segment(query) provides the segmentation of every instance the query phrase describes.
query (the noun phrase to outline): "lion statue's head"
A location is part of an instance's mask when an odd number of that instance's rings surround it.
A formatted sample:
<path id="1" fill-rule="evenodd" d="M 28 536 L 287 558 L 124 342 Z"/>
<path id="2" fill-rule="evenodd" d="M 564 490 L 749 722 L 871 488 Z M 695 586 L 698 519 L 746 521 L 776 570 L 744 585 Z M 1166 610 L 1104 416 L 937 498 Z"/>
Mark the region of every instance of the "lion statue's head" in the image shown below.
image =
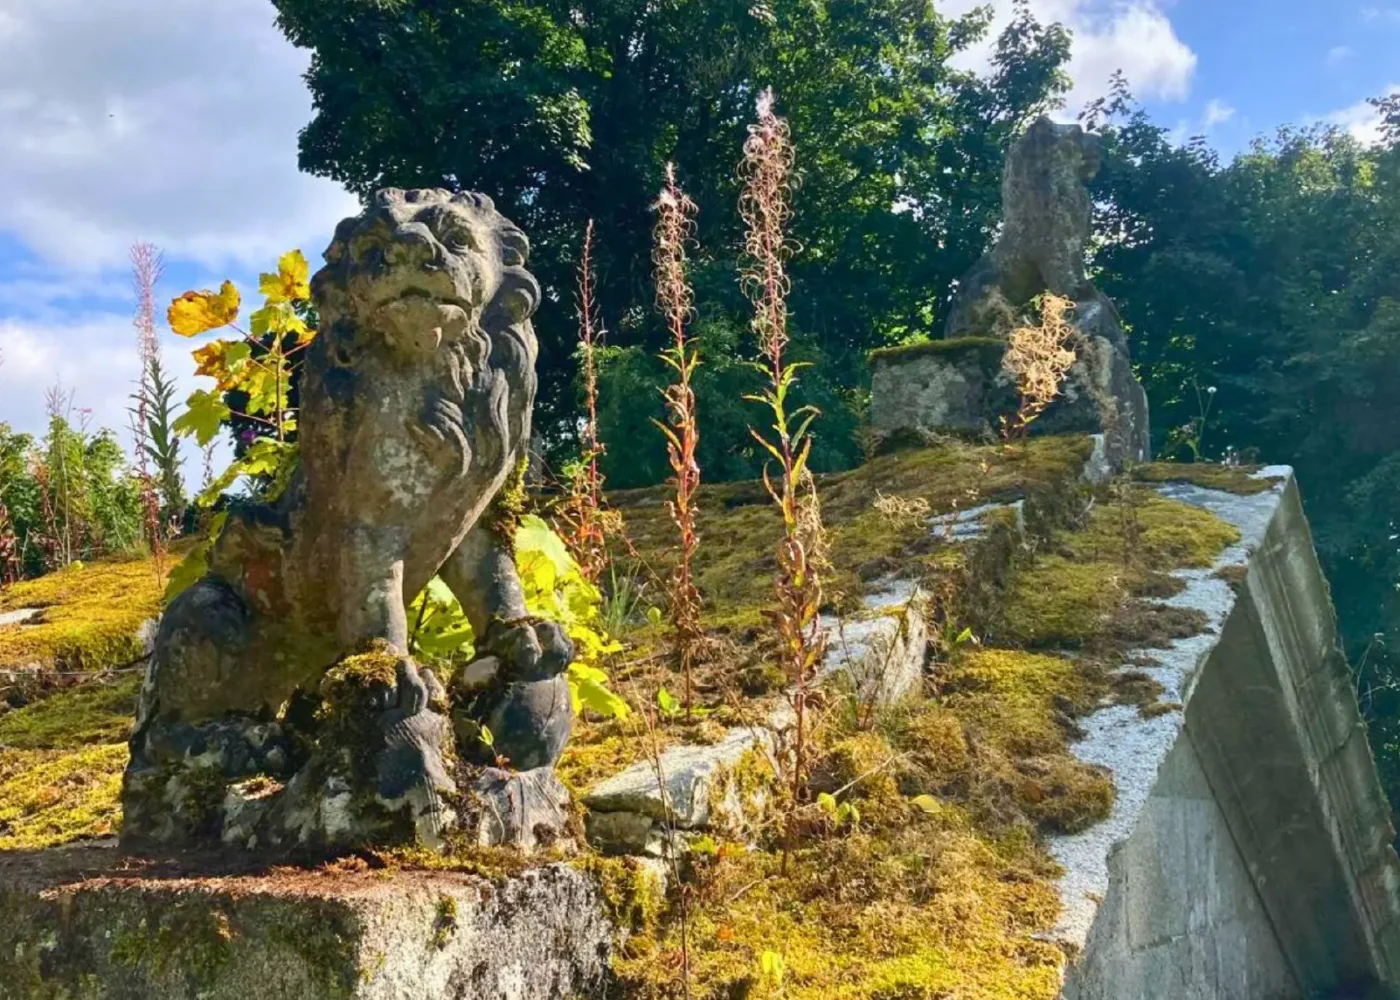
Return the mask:
<path id="1" fill-rule="evenodd" d="M 407 190 L 379 190 L 362 214 L 342 221 L 311 284 L 321 330 L 309 357 L 303 394 L 303 453 L 309 487 L 320 491 L 353 488 L 387 495 L 399 510 L 441 501 L 445 488 L 470 497 L 485 489 L 528 439 L 538 347 L 529 321 L 541 298 L 540 285 L 525 267 L 530 246 L 523 232 L 498 212 L 488 196 L 437 189 Z"/>
<path id="2" fill-rule="evenodd" d="M 333 331 L 341 320 L 351 319 L 359 330 L 379 333 L 392 350 L 431 351 L 466 334 L 473 325 L 481 325 L 490 311 L 508 326 L 527 322 L 541 299 L 539 285 L 525 267 L 530 248 L 525 234 L 497 211 L 490 198 L 476 193 L 454 193 L 444 189 L 403 190 L 391 187 L 379 191 L 363 214 L 341 221 L 325 254 L 326 265 L 313 278 L 312 289 L 324 327 Z"/>

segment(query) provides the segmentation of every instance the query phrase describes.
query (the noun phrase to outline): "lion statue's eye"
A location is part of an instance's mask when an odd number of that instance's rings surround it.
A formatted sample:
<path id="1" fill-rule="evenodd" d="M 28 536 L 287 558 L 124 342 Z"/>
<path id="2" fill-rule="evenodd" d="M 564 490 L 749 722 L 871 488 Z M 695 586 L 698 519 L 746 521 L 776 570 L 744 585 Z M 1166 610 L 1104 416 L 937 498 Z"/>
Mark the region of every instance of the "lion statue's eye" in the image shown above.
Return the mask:
<path id="1" fill-rule="evenodd" d="M 470 228 L 454 220 L 446 223 L 441 229 L 441 242 L 449 249 L 457 253 L 477 249 L 477 242 Z"/>

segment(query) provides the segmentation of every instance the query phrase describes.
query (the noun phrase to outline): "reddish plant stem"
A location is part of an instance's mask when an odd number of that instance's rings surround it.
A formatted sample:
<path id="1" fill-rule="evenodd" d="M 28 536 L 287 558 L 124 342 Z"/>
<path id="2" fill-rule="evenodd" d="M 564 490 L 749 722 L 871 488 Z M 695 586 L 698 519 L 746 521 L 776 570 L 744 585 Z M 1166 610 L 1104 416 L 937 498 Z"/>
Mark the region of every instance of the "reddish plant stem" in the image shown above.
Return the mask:
<path id="1" fill-rule="evenodd" d="M 693 239 L 696 206 L 676 184 L 674 166 L 668 164 L 665 184 L 655 206 L 659 218 L 655 227 L 653 256 L 658 308 L 664 317 L 672 341 L 661 357 L 675 371 L 675 381 L 663 391 L 668 423 L 658 423 L 667 439 L 669 461 L 673 471 L 674 497 L 667 503 L 678 530 L 678 560 L 670 588 L 671 617 L 684 680 L 684 706 L 688 718 L 693 708 L 693 672 L 703 634 L 700 622 L 700 597 L 693 578 L 693 561 L 699 542 L 695 497 L 700 483 L 700 470 L 696 456 L 699 438 L 695 396 L 690 380 L 699 360 L 686 328 L 693 310 L 693 293 L 688 280 L 687 247 Z"/>

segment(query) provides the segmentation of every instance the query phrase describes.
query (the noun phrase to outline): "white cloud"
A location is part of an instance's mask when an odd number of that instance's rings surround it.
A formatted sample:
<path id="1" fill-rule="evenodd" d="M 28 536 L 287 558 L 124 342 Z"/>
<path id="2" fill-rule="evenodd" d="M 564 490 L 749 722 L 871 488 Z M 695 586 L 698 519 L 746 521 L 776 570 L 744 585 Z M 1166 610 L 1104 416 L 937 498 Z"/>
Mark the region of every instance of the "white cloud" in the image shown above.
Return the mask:
<path id="1" fill-rule="evenodd" d="M 1203 125 L 1207 130 L 1230 120 L 1236 115 L 1236 109 L 1218 98 L 1214 98 L 1207 103 L 1203 116 Z"/>
<path id="2" fill-rule="evenodd" d="M 1355 56 L 1355 50 L 1349 46 L 1343 45 L 1331 47 L 1326 54 L 1326 62 L 1328 66 L 1337 66 L 1349 61 Z"/>
<path id="3" fill-rule="evenodd" d="M 1065 117 L 1072 118 L 1087 102 L 1106 94 L 1112 73 L 1123 70 L 1136 97 L 1147 100 L 1178 101 L 1187 99 L 1198 56 L 1182 41 L 1157 0 L 1029 0 L 1031 9 L 1043 23 L 1060 22 L 1073 31 L 1073 49 L 1068 69 L 1074 85 L 1066 98 Z M 958 57 L 958 64 L 981 72 L 988 67 L 996 34 L 1009 22 L 1013 10 L 1008 0 L 995 0 L 995 17 L 991 31 L 981 44 Z M 980 0 L 949 0 L 939 6 L 945 14 L 958 15 L 978 5 Z"/>
<path id="4" fill-rule="evenodd" d="M 1400 25 L 1400 8 L 1392 7 L 1365 6 L 1360 9 L 1360 18 L 1367 23 L 1384 22 Z"/>
<path id="5" fill-rule="evenodd" d="M 128 245 L 139 237 L 157 242 L 171 257 L 197 260 L 211 267 L 262 263 L 293 244 L 318 254 L 336 220 L 354 209 L 354 201 L 339 185 L 297 172 L 295 135 L 311 116 L 310 99 L 300 78 L 309 58 L 280 37 L 267 0 L 42 0 L 0 0 L 0 135 L 6 152 L 0 158 L 0 226 L 45 260 L 79 269 L 121 266 Z"/>
<path id="6" fill-rule="evenodd" d="M 1381 117 L 1379 111 L 1364 99 L 1348 107 L 1337 110 L 1321 117 L 1322 122 L 1340 127 L 1359 141 L 1368 144 L 1377 143 L 1381 137 Z M 1400 91 L 1400 83 L 1392 83 L 1382 92 L 1388 94 Z"/>
<path id="7" fill-rule="evenodd" d="M 90 429 L 111 428 L 129 452 L 132 446 L 128 410 L 140 373 L 140 363 L 130 314 L 94 313 L 61 320 L 30 321 L 0 318 L 0 400 L 5 401 L 0 420 L 19 430 L 40 436 L 46 426 L 45 391 L 53 386 L 72 393 L 73 407 L 84 412 Z M 186 341 L 165 344 L 161 358 L 168 373 L 186 390 L 196 384 L 195 364 Z M 193 441 L 182 445 L 187 477 L 198 477 L 202 459 Z M 229 447 L 219 446 L 219 467 L 228 460 Z"/>

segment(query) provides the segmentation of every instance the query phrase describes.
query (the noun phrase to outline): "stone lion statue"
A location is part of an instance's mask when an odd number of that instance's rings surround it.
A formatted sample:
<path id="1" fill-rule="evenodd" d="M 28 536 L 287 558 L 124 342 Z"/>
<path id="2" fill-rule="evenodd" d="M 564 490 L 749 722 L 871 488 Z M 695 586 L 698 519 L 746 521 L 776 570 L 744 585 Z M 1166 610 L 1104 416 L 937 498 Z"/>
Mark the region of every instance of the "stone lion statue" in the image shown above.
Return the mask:
<path id="1" fill-rule="evenodd" d="M 1058 124 L 1042 116 L 1009 148 L 1002 180 L 1002 230 L 994 246 L 961 282 L 948 320 L 946 337 L 983 333 L 992 317 L 987 312 L 1006 305 L 1015 310 L 1045 291 L 1077 301 L 1094 292 L 1085 272 L 1085 255 L 1091 233 L 1091 198 L 1086 186 L 1100 168 L 1100 151 L 1097 139 L 1077 125 Z"/>
<path id="2" fill-rule="evenodd" d="M 927 390 L 935 410 L 918 421 L 933 426 L 996 428 L 1004 408 L 995 400 L 1016 395 L 1005 370 L 983 373 L 976 339 L 1006 339 L 1029 319 L 1032 300 L 1046 292 L 1071 301 L 1076 361 L 1061 386 L 1061 397 L 1036 423 L 1037 430 L 1048 433 L 1103 432 L 1108 463 L 1116 469 L 1126 461 L 1145 461 L 1151 452 L 1147 396 L 1132 370 L 1127 337 L 1115 305 L 1096 288 L 1086 273 L 1086 257 L 1092 232 L 1092 200 L 1088 185 L 1101 166 L 1099 139 L 1078 125 L 1062 124 L 1041 116 L 1008 149 L 1002 184 L 1002 228 L 993 246 L 958 284 L 944 329 L 946 339 L 968 338 L 967 377 L 957 376 L 951 382 L 928 372 L 876 373 L 885 401 L 872 407 L 888 428 L 909 421 L 888 403 Z"/>
<path id="3" fill-rule="evenodd" d="M 391 189 L 379 191 L 363 214 L 340 223 L 311 287 L 321 326 L 306 359 L 301 390 L 298 472 L 277 504 L 235 506 L 213 547 L 207 576 L 173 600 L 161 622 L 142 694 L 123 791 L 125 842 L 221 841 L 252 846 L 333 846 L 402 839 L 440 843 L 444 831 L 460 821 L 462 759 L 509 760 L 515 770 L 483 777 L 483 786 L 557 805 L 563 789 L 547 775 L 513 776 L 555 764 L 572 725 L 566 671 L 573 648 L 559 625 L 529 617 L 513 559 L 509 505 L 500 499 L 518 486 L 530 438 L 537 346 L 530 321 L 542 293 L 527 269 L 528 240 L 483 194 Z M 478 638 L 478 660 L 463 670 L 451 693 L 410 658 L 406 605 L 437 574 L 460 600 Z M 483 750 L 479 726 L 491 722 L 494 745 Z M 509 823 L 497 818 L 494 839 L 510 839 Z"/>

